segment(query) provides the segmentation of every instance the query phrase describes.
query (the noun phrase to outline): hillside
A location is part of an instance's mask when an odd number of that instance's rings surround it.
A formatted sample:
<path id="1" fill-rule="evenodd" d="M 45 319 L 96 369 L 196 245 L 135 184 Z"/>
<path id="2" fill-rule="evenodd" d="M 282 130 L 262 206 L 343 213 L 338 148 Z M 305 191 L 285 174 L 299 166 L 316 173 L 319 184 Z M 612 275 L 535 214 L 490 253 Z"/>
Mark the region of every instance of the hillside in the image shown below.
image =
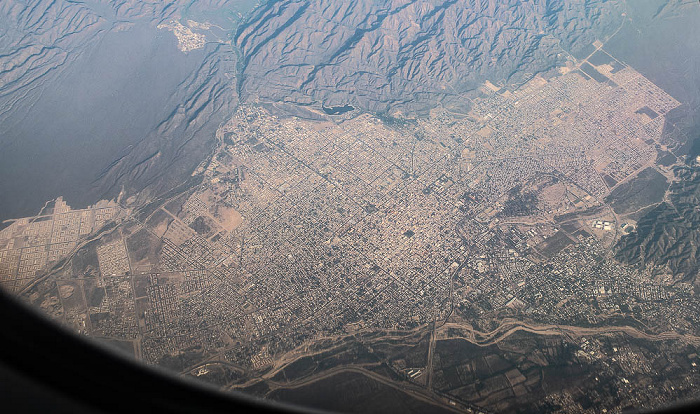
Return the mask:
<path id="1" fill-rule="evenodd" d="M 695 279 L 700 265 L 697 246 L 700 245 L 700 187 L 700 171 L 696 168 L 681 167 L 676 170 L 676 180 L 672 183 L 667 196 L 667 200 L 643 216 L 638 223 L 637 231 L 623 237 L 616 246 L 616 257 L 623 262 L 645 266 L 668 266 L 676 279 Z"/>
<path id="2" fill-rule="evenodd" d="M 332 106 L 349 104 L 364 110 L 419 113 L 441 104 L 455 105 L 462 94 L 475 88 L 486 79 L 516 83 L 527 79 L 534 73 L 545 71 L 567 60 L 567 52 L 585 56 L 592 41 L 615 31 L 621 25 L 621 3 L 615 0 L 569 1 L 505 1 L 449 0 L 440 2 L 395 0 L 391 1 L 361 0 L 352 2 L 282 0 L 265 3 L 237 32 L 235 40 L 243 55 L 241 75 L 238 80 L 238 91 L 243 99 L 259 98 L 264 101 L 284 100 L 301 104 L 322 104 Z"/>

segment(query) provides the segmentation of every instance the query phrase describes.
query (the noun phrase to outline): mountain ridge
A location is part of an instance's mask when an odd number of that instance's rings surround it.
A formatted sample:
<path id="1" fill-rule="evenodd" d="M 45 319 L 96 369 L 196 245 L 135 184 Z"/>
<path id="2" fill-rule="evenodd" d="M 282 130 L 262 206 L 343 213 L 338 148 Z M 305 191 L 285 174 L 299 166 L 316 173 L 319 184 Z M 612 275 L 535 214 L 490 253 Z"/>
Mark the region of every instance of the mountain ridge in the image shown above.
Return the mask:
<path id="1" fill-rule="evenodd" d="M 347 104 L 373 112 L 403 111 L 424 114 L 439 101 L 448 102 L 474 89 L 486 79 L 517 83 L 528 79 L 528 75 L 549 70 L 563 63 L 568 50 L 582 52 L 597 38 L 614 31 L 622 22 L 622 4 L 616 0 L 562 1 L 537 1 L 525 3 L 512 0 L 506 1 L 449 0 L 440 2 L 362 0 L 355 2 L 276 0 L 260 6 L 235 34 L 234 41 L 243 56 L 237 90 L 243 100 L 284 101 L 302 104 L 321 103 L 327 106 Z"/>

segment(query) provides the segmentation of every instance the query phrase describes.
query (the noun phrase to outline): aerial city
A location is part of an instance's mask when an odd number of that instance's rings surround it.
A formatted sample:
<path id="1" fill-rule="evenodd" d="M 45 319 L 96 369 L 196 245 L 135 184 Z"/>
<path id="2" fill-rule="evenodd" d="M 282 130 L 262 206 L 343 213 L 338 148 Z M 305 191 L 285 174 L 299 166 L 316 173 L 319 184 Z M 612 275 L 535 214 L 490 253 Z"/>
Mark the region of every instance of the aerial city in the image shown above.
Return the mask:
<path id="1" fill-rule="evenodd" d="M 700 3 L 689 0 L 520 1 L 516 0 L 387 1 L 121 1 L 7 0 L 0 3 L 0 233 L 0 287 L 72 332 L 108 346 L 120 354 L 232 392 L 338 412 L 607 413 L 659 408 L 695 399 L 700 391 L 700 45 Z"/>

